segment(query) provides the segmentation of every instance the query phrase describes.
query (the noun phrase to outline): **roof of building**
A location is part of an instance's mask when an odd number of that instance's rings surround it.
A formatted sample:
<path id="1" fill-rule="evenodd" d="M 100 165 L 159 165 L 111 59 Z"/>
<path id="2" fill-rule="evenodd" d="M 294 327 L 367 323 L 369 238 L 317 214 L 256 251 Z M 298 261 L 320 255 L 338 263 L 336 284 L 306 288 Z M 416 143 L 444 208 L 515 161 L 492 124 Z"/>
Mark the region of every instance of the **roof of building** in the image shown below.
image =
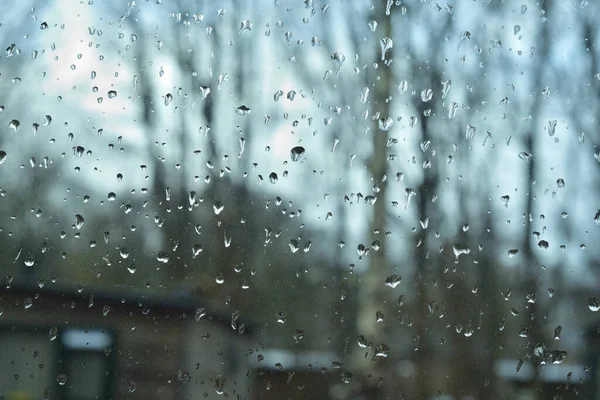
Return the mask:
<path id="1" fill-rule="evenodd" d="M 141 310 L 156 315 L 162 315 L 174 313 L 185 314 L 185 318 L 194 319 L 198 311 L 206 314 L 202 318 L 229 326 L 233 332 L 231 310 L 217 305 L 193 292 L 183 291 L 164 293 L 142 293 L 119 289 L 91 288 L 82 289 L 68 285 L 49 283 L 42 285 L 26 282 L 6 284 L 0 285 L 0 300 L 4 294 L 20 295 L 27 297 L 39 295 L 47 299 L 54 298 L 97 304 L 101 307 L 107 305 L 127 311 Z M 253 323 L 240 316 L 239 321 L 244 323 L 244 333 L 251 334 Z"/>

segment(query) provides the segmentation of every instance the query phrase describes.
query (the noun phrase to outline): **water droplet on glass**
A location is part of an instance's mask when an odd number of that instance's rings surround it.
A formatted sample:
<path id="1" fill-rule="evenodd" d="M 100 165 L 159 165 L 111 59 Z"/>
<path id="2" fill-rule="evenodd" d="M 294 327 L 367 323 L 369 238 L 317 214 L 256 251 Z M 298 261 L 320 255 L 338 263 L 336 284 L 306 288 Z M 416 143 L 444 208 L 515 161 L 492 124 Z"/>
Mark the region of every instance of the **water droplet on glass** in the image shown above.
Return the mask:
<path id="1" fill-rule="evenodd" d="M 468 254 L 471 252 L 470 248 L 465 245 L 460 244 L 457 244 L 453 245 L 453 252 L 455 256 L 455 257 L 458 261 L 459 256 Z"/>
<path id="2" fill-rule="evenodd" d="M 474 126 L 468 125 L 467 124 L 465 135 L 466 139 L 471 140 L 469 139 L 473 139 L 475 135 L 476 129 Z"/>
<path id="3" fill-rule="evenodd" d="M 593 312 L 598 312 L 600 309 L 600 301 L 596 296 L 592 296 L 589 300 L 589 309 Z"/>
<path id="4" fill-rule="evenodd" d="M 373 360 L 378 357 L 385 358 L 387 358 L 389 354 L 390 349 L 389 348 L 386 344 L 380 344 L 375 347 L 375 351 L 373 356 Z"/>
<path id="5" fill-rule="evenodd" d="M 380 130 L 381 129 L 383 131 L 388 131 L 391 127 L 393 124 L 393 119 L 389 117 L 385 118 L 380 118 L 378 121 L 378 125 Z"/>
<path id="6" fill-rule="evenodd" d="M 220 376 L 218 376 L 215 380 L 214 386 L 215 384 L 215 390 L 218 395 L 223 395 L 224 393 L 225 379 Z"/>
<path id="7" fill-rule="evenodd" d="M 7 157 L 7 153 L 5 151 L 1 150 L 0 151 L 0 164 L 4 163 L 5 162 Z"/>
<path id="8" fill-rule="evenodd" d="M 426 89 L 421 91 L 421 99 L 423 102 L 427 102 L 431 100 L 433 96 L 433 91 L 430 89 Z"/>
<path id="9" fill-rule="evenodd" d="M 173 98 L 172 94 L 168 93 L 165 96 L 164 101 L 164 105 L 167 106 L 172 102 Z"/>
<path id="10" fill-rule="evenodd" d="M 75 225 L 76 229 L 81 229 L 84 223 L 84 218 L 79 214 L 75 214 L 76 221 Z"/>
<path id="11" fill-rule="evenodd" d="M 204 86 L 200 86 L 199 90 L 200 90 L 202 100 L 206 99 L 209 94 L 210 94 L 211 90 L 209 87 Z"/>
<path id="12" fill-rule="evenodd" d="M 540 240 L 538 243 L 538 247 L 542 250 L 547 250 L 549 246 L 549 243 L 545 240 Z"/>
<path id="13" fill-rule="evenodd" d="M 26 297 L 24 300 L 23 305 L 25 309 L 28 309 L 32 307 L 33 303 L 33 301 L 31 297 Z"/>
<path id="14" fill-rule="evenodd" d="M 369 28 L 372 31 L 370 32 L 375 32 L 377 28 L 377 21 L 373 20 L 370 20 L 368 24 Z"/>
<path id="15" fill-rule="evenodd" d="M 291 160 L 294 162 L 300 161 L 304 158 L 305 154 L 305 148 L 301 146 L 297 146 L 291 149 L 291 151 L 290 156 L 291 154 Z"/>
<path id="16" fill-rule="evenodd" d="M 562 326 L 558 325 L 555 329 L 554 334 L 554 340 L 560 340 L 560 336 L 562 331 Z"/>
<path id="17" fill-rule="evenodd" d="M 368 87 L 364 87 L 361 92 L 361 96 L 360 99 L 361 103 L 366 104 L 368 100 L 369 93 L 369 89 Z"/>
<path id="18" fill-rule="evenodd" d="M 519 250 L 517 249 L 510 249 L 509 251 L 508 249 L 508 254 L 509 258 L 511 258 L 518 254 Z"/>
<path id="19" fill-rule="evenodd" d="M 296 239 L 291 239 L 289 242 L 289 246 L 292 253 L 296 253 L 299 250 L 300 246 L 299 241 Z"/>
<path id="20" fill-rule="evenodd" d="M 132 381 L 129 381 L 128 384 L 128 392 L 130 393 L 134 393 L 136 391 L 136 387 L 137 387 L 136 383 Z"/>
<path id="21" fill-rule="evenodd" d="M 399 275 L 395 274 L 393 274 L 385 279 L 385 285 L 390 287 L 393 288 L 397 287 L 402 281 L 402 279 Z"/>
<path id="22" fill-rule="evenodd" d="M 207 310 L 204 308 L 198 308 L 196 311 L 195 316 L 195 320 L 198 321 L 204 316 L 207 314 Z"/>
<path id="23" fill-rule="evenodd" d="M 156 259 L 160 262 L 166 264 L 168 263 L 170 259 L 169 255 L 165 252 L 162 251 L 158 253 Z"/>
<path id="24" fill-rule="evenodd" d="M 64 386 L 67 382 L 67 375 L 65 374 L 59 374 L 58 376 L 57 374 L 56 380 L 59 385 Z"/>
<path id="25" fill-rule="evenodd" d="M 222 202 L 218 201 L 213 204 L 213 210 L 215 215 L 217 215 L 222 212 L 224 208 L 224 204 Z"/>
<path id="26" fill-rule="evenodd" d="M 388 37 L 385 37 L 380 40 L 381 54 L 381 61 L 385 60 L 385 56 L 387 52 L 393 48 L 393 43 L 392 39 Z"/>
<path id="27" fill-rule="evenodd" d="M 248 20 L 245 20 L 241 22 L 239 30 L 238 29 L 238 34 L 241 34 L 244 30 L 251 31 L 252 29 L 252 22 Z"/>
<path id="28" fill-rule="evenodd" d="M 269 179 L 272 184 L 276 184 L 278 181 L 278 177 L 277 173 L 273 172 L 271 172 L 269 176 Z"/>
<path id="29" fill-rule="evenodd" d="M 58 334 L 58 327 L 54 326 L 55 327 L 50 328 L 49 335 L 49 339 L 50 341 L 54 341 L 57 338 Z"/>
<path id="30" fill-rule="evenodd" d="M 236 109 L 236 113 L 241 116 L 245 116 L 249 114 L 251 109 L 244 105 L 242 105 L 237 108 Z"/>
<path id="31" fill-rule="evenodd" d="M 518 156 L 519 156 L 520 159 L 528 161 L 532 158 L 533 155 L 531 153 L 525 152 L 520 152 Z"/>
<path id="32" fill-rule="evenodd" d="M 20 122 L 18 120 L 14 119 L 10 121 L 8 125 L 14 132 L 16 132 L 18 131 L 20 126 Z"/>
<path id="33" fill-rule="evenodd" d="M 278 312 L 277 315 L 277 322 L 281 324 L 285 324 L 287 317 L 286 313 L 282 312 Z"/>
<path id="34" fill-rule="evenodd" d="M 108 98 L 111 99 L 117 97 L 117 91 L 112 90 L 107 93 Z"/>

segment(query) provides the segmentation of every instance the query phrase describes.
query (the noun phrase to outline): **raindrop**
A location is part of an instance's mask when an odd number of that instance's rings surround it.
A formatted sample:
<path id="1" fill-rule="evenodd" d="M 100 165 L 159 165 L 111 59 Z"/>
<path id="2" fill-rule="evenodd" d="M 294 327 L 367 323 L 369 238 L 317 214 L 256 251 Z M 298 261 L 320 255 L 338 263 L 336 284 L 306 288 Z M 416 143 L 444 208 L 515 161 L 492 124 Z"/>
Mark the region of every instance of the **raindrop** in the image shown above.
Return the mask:
<path id="1" fill-rule="evenodd" d="M 550 137 L 554 136 L 556 128 L 557 122 L 557 120 L 552 120 L 548 121 L 548 133 Z"/>
<path id="2" fill-rule="evenodd" d="M 598 300 L 596 296 L 592 296 L 589 300 L 589 309 L 593 312 L 598 312 L 600 309 L 600 300 Z"/>
<path id="3" fill-rule="evenodd" d="M 560 336 L 562 331 L 562 326 L 558 325 L 555 329 L 554 334 L 554 340 L 560 340 Z"/>
<path id="4" fill-rule="evenodd" d="M 215 215 L 217 215 L 222 212 L 224 208 L 224 204 L 222 202 L 218 201 L 213 204 L 213 210 Z"/>
<path id="5" fill-rule="evenodd" d="M 49 335 L 49 340 L 52 341 L 56 340 L 56 339 L 58 336 L 58 329 L 55 325 L 54 327 L 50 328 Z"/>
<path id="6" fill-rule="evenodd" d="M 282 312 L 278 312 L 277 315 L 277 322 L 281 324 L 285 324 L 287 317 L 286 313 Z"/>
<path id="7" fill-rule="evenodd" d="M 508 249 L 508 254 L 509 258 L 511 258 L 517 255 L 519 251 L 518 249 L 510 249 L 509 251 Z"/>
<path id="8" fill-rule="evenodd" d="M 160 262 L 166 264 L 168 263 L 170 259 L 169 255 L 165 252 L 162 251 L 158 253 L 156 259 Z"/>
<path id="9" fill-rule="evenodd" d="M 251 109 L 244 105 L 242 105 L 237 108 L 236 109 L 236 113 L 241 116 L 245 116 L 249 114 Z"/>
<path id="10" fill-rule="evenodd" d="M 75 228 L 80 230 L 84 223 L 84 218 L 79 214 L 75 214 L 76 221 Z"/>
<path id="11" fill-rule="evenodd" d="M 18 120 L 14 119 L 10 121 L 9 124 L 8 124 L 11 129 L 13 129 L 14 132 L 16 132 L 18 131 L 20 126 L 20 122 Z"/>
<path id="12" fill-rule="evenodd" d="M 269 176 L 269 179 L 272 184 L 276 184 L 278 181 L 278 177 L 277 173 L 273 172 L 271 172 Z"/>
<path id="13" fill-rule="evenodd" d="M 421 91 L 421 99 L 423 102 L 427 102 L 431 100 L 433 96 L 433 91 L 430 89 L 426 89 Z"/>
<path id="14" fill-rule="evenodd" d="M 373 356 L 373 360 L 378 357 L 385 358 L 387 358 L 389 354 L 390 349 L 389 348 L 386 344 L 380 344 L 375 347 L 375 352 Z"/>
<path id="15" fill-rule="evenodd" d="M 458 244 L 454 244 L 456 245 L 453 245 L 453 252 L 455 256 L 455 257 L 458 261 L 459 256 L 468 254 L 471 252 L 470 248 L 465 245 Z"/>
<path id="16" fill-rule="evenodd" d="M 112 90 L 107 93 L 108 98 L 111 99 L 117 97 L 117 91 Z"/>
<path id="17" fill-rule="evenodd" d="M 24 304 L 23 304 L 25 309 L 28 309 L 32 307 L 33 301 L 31 297 L 26 297 L 24 300 Z"/>
<path id="18" fill-rule="evenodd" d="M 402 279 L 399 275 L 395 274 L 393 274 L 385 279 L 385 285 L 390 287 L 393 288 L 397 287 L 402 281 Z"/>
<path id="19" fill-rule="evenodd" d="M 172 102 L 173 98 L 173 96 L 169 93 L 168 92 L 165 96 L 164 101 L 164 105 L 167 106 Z"/>
<path id="20" fill-rule="evenodd" d="M 196 311 L 195 316 L 195 320 L 198 321 L 204 316 L 207 314 L 207 310 L 204 308 L 198 308 Z"/>
<path id="21" fill-rule="evenodd" d="M 239 34 L 241 34 L 244 30 L 251 31 L 252 29 L 252 22 L 248 20 L 245 20 L 241 22 L 240 30 L 239 28 L 238 33 Z"/>
<path id="22" fill-rule="evenodd" d="M 1 150 L 0 151 L 0 164 L 4 163 L 7 157 L 7 153 L 5 151 Z"/>
<path id="23" fill-rule="evenodd" d="M 289 246 L 292 253 L 296 253 L 299 250 L 300 246 L 299 242 L 295 239 L 291 239 L 289 242 Z"/>
<path id="24" fill-rule="evenodd" d="M 211 90 L 209 87 L 204 86 L 200 86 L 199 90 L 200 90 L 202 100 L 206 99 L 209 94 L 210 94 Z"/>
<path id="25" fill-rule="evenodd" d="M 300 161 L 304 158 L 305 154 L 305 148 L 301 146 L 297 146 L 291 149 L 291 151 L 290 156 L 291 154 L 291 160 L 294 162 Z"/>
<path id="26" fill-rule="evenodd" d="M 381 60 L 384 62 L 386 53 L 393 48 L 393 43 L 392 39 L 388 37 L 385 37 L 380 40 L 381 54 Z"/>
<path id="27" fill-rule="evenodd" d="M 361 92 L 361 94 L 360 99 L 361 103 L 366 104 L 368 100 L 369 93 L 369 89 L 368 87 L 364 87 Z"/>
<path id="28" fill-rule="evenodd" d="M 388 131 L 391 127 L 393 124 L 393 119 L 389 117 L 385 118 L 380 118 L 378 122 L 379 129 L 380 129 L 383 131 Z"/>
<path id="29" fill-rule="evenodd" d="M 468 125 L 467 124 L 465 136 L 467 140 L 473 139 L 475 135 L 476 129 L 474 126 Z"/>
<path id="30" fill-rule="evenodd" d="M 542 250 L 547 250 L 549 246 L 549 243 L 545 240 L 540 240 L 538 243 L 538 247 Z"/>
<path id="31" fill-rule="evenodd" d="M 520 159 L 528 161 L 532 158 L 533 155 L 531 153 L 525 152 L 520 152 L 518 156 L 519 156 Z"/>
<path id="32" fill-rule="evenodd" d="M 56 378 L 58 384 L 62 386 L 64 386 L 67 382 L 67 375 L 65 374 L 58 374 Z"/>

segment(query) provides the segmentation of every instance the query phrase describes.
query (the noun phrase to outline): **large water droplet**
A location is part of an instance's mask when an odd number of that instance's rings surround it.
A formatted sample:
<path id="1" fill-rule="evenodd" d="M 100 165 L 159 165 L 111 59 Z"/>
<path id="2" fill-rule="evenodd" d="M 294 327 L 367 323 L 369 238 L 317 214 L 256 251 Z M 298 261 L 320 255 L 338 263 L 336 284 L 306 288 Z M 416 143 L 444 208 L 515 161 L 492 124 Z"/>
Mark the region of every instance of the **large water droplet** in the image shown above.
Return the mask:
<path id="1" fill-rule="evenodd" d="M 14 119 L 10 121 L 8 125 L 14 132 L 16 132 L 18 131 L 20 126 L 20 122 L 18 120 Z"/>
<path id="2" fill-rule="evenodd" d="M 598 312 L 600 309 L 600 301 L 596 296 L 592 296 L 589 300 L 589 309 L 593 312 Z"/>
<path id="3" fill-rule="evenodd" d="M 55 325 L 54 327 L 51 327 L 49 333 L 49 339 L 50 341 L 54 341 L 57 338 L 58 334 L 58 329 Z"/>
<path id="4" fill-rule="evenodd" d="M 385 37 L 380 40 L 381 54 L 381 60 L 384 61 L 385 59 L 386 53 L 393 48 L 393 43 L 392 39 L 388 37 Z"/>
<path id="5" fill-rule="evenodd" d="M 297 239 L 291 239 L 289 242 L 289 246 L 292 253 L 296 253 L 299 250 L 300 246 L 300 245 Z"/>
<path id="6" fill-rule="evenodd" d="M 80 230 L 84 223 L 84 217 L 79 214 L 75 214 L 76 221 L 75 228 Z"/>
<path id="7" fill-rule="evenodd" d="M 236 113 L 241 116 L 245 116 L 249 114 L 251 109 L 244 105 L 242 105 L 237 108 L 236 109 Z"/>
<path id="8" fill-rule="evenodd" d="M 297 146 L 291 149 L 291 151 L 290 156 L 292 161 L 295 162 L 300 161 L 304 158 L 305 154 L 305 148 L 301 146 Z"/>
<path id="9" fill-rule="evenodd" d="M 399 275 L 395 274 L 393 274 L 385 279 L 385 284 L 390 287 L 393 288 L 397 287 L 402 281 L 402 279 Z"/>
<path id="10" fill-rule="evenodd" d="M 64 386 L 67 382 L 67 375 L 65 374 L 58 374 L 56 378 L 58 384 L 62 386 Z"/>

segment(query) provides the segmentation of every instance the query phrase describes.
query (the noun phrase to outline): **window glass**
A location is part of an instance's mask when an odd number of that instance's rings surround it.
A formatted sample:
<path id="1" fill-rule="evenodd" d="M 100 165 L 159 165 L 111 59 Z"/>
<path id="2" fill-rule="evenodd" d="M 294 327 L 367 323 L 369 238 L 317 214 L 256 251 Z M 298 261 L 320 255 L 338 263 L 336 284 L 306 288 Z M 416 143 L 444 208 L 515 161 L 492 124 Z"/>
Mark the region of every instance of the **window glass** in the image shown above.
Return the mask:
<path id="1" fill-rule="evenodd" d="M 600 111 L 599 5 L 589 0 L 450 1 L 416 0 L 127 0 L 27 0 L 0 3 L 0 293 L 0 399 L 367 399 L 595 399 L 599 396 L 600 300 L 598 265 L 600 235 L 598 115 Z"/>

